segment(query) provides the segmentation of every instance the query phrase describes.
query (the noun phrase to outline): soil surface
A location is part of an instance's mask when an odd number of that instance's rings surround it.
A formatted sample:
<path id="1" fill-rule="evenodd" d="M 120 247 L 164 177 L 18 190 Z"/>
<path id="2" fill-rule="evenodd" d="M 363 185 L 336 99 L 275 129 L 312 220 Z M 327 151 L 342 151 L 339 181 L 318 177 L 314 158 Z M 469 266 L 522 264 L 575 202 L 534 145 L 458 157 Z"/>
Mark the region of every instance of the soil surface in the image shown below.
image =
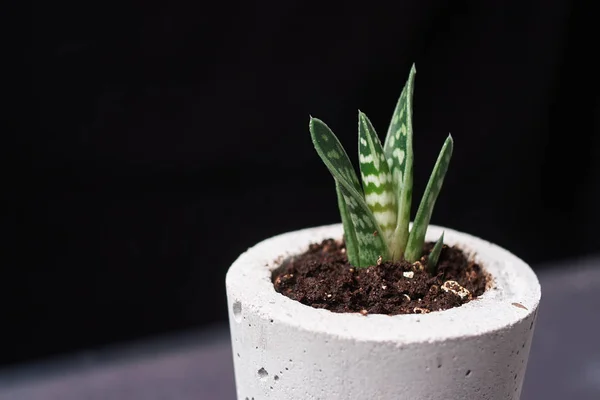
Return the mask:
<path id="1" fill-rule="evenodd" d="M 359 312 L 363 314 L 396 314 L 425 313 L 457 307 L 483 294 L 488 282 L 488 276 L 478 264 L 470 260 L 461 249 L 444 245 L 439 258 L 436 275 L 432 275 L 427 269 L 427 258 L 434 244 L 426 243 L 422 259 L 413 264 L 406 261 L 396 262 L 385 262 L 366 268 L 355 268 L 348 263 L 344 244 L 329 238 L 319 244 L 312 244 L 307 252 L 284 261 L 281 267 L 273 272 L 273 282 L 276 291 L 292 299 L 316 308 L 323 308 L 336 312 Z"/>

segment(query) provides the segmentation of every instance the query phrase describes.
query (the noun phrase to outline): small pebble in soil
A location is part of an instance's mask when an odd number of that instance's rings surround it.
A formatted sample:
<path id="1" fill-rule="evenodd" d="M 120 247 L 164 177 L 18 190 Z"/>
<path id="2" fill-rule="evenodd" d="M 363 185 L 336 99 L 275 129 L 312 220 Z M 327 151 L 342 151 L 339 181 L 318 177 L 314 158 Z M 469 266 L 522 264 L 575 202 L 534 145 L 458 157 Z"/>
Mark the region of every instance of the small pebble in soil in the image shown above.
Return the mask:
<path id="1" fill-rule="evenodd" d="M 446 292 L 450 292 L 458 296 L 462 299 L 470 297 L 471 295 L 470 291 L 463 287 L 457 282 L 452 280 L 447 280 L 440 288 Z"/>

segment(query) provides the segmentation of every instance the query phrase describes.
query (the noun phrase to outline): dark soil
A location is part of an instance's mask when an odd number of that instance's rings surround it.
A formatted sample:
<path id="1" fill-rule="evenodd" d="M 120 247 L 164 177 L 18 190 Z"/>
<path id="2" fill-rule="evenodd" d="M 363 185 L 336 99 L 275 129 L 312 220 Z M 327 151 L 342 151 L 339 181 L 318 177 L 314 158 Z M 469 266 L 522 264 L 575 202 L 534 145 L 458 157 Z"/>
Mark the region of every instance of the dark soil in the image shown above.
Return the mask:
<path id="1" fill-rule="evenodd" d="M 353 312 L 394 315 L 398 314 L 421 313 L 443 310 L 459 306 L 483 294 L 488 282 L 488 277 L 479 265 L 469 260 L 460 248 L 444 246 L 439 259 L 436 275 L 430 274 L 427 269 L 427 261 L 428 255 L 433 247 L 433 243 L 426 243 L 422 259 L 413 264 L 406 261 L 396 262 L 386 262 L 366 268 L 354 268 L 348 263 L 344 244 L 330 239 L 318 244 L 313 244 L 306 253 L 287 259 L 273 274 L 273 282 L 276 291 L 292 299 L 316 308 L 323 308 L 336 312 Z"/>

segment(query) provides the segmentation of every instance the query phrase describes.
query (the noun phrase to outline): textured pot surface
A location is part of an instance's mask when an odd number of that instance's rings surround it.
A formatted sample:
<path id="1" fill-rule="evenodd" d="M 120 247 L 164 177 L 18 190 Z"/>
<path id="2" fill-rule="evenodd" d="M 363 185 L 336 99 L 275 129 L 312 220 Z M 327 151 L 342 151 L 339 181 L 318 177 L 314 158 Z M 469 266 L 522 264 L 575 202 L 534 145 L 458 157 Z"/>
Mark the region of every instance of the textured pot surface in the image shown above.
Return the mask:
<path id="1" fill-rule="evenodd" d="M 427 240 L 434 241 L 445 231 L 445 243 L 459 246 L 477 260 L 493 278 L 493 286 L 477 299 L 457 308 L 421 315 L 368 315 L 335 313 L 306 306 L 275 292 L 271 279 L 271 273 L 285 257 L 305 252 L 310 244 L 329 238 L 342 238 L 342 226 L 338 224 L 288 233 L 263 241 L 240 256 L 228 271 L 226 281 L 237 392 L 239 400 L 382 399 L 464 400 L 469 399 L 519 399 L 541 292 L 537 278 L 527 264 L 504 249 L 478 238 L 449 229 L 433 226 L 428 229 Z"/>

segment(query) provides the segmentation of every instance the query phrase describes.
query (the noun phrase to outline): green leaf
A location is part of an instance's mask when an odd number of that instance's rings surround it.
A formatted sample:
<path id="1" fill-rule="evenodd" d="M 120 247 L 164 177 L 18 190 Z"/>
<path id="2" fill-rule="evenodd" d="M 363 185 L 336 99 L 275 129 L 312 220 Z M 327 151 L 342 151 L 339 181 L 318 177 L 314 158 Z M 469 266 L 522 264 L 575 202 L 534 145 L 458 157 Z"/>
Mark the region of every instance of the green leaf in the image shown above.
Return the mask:
<path id="1" fill-rule="evenodd" d="M 335 135 L 327 125 L 322 121 L 316 118 L 311 117 L 309 127 L 313 143 L 317 152 L 335 179 L 338 181 L 350 191 L 355 191 L 357 196 L 361 196 L 362 190 L 354 169 L 345 150 Z"/>
<path id="2" fill-rule="evenodd" d="M 443 184 L 444 178 L 452 155 L 453 147 L 453 140 L 450 134 L 443 145 L 427 185 L 416 215 L 409 237 L 405 254 L 406 261 L 413 262 L 421 257 L 426 232 L 429 224 L 435 203 Z"/>
<path id="3" fill-rule="evenodd" d="M 384 152 L 392 173 L 394 189 L 396 193 L 398 211 L 396 229 L 394 235 L 393 245 L 391 249 L 393 259 L 397 260 L 402 257 L 408 240 L 413 186 L 413 158 L 412 137 L 413 133 L 412 114 L 412 104 L 414 89 L 414 83 L 416 71 L 415 65 L 413 63 L 406 83 L 402 91 L 394 112 L 386 137 L 384 145 Z"/>
<path id="4" fill-rule="evenodd" d="M 386 240 L 390 239 L 396 227 L 397 213 L 397 207 L 392 178 L 381 144 L 376 132 L 367 116 L 363 113 L 359 111 L 359 154 L 360 168 L 365 198 L 367 204 L 373 213 L 379 225 Z"/>
<path id="5" fill-rule="evenodd" d="M 354 227 L 356 238 L 358 253 L 358 262 L 354 265 L 357 267 L 368 267 L 376 264 L 379 257 L 385 260 L 390 258 L 386 243 L 383 237 L 379 232 L 381 231 L 373 215 L 362 198 L 355 198 L 353 194 L 344 186 L 340 184 L 340 190 L 344 198 L 347 208 L 346 208 Z"/>
<path id="6" fill-rule="evenodd" d="M 349 263 L 356 266 L 359 262 L 359 258 L 358 243 L 355 230 L 354 225 L 348 211 L 347 205 L 338 181 L 336 181 L 336 190 L 338 201 L 338 205 L 343 225 L 345 240 L 346 250 Z"/>
<path id="7" fill-rule="evenodd" d="M 435 244 L 428 258 L 427 266 L 429 271 L 432 275 L 435 275 L 437 269 L 437 265 L 441 251 L 443 247 L 444 231 Z"/>
<path id="8" fill-rule="evenodd" d="M 333 132 L 319 119 L 311 118 L 309 126 L 313 143 L 317 152 L 335 179 L 343 199 L 343 213 L 342 218 L 352 222 L 358 256 L 355 266 L 360 267 L 366 267 L 375 264 L 379 256 L 388 259 L 389 252 L 376 219 L 364 200 L 358 179 L 346 152 Z M 351 229 L 350 224 L 346 222 L 344 228 Z M 345 232 L 347 237 L 351 236 L 352 232 Z"/>

